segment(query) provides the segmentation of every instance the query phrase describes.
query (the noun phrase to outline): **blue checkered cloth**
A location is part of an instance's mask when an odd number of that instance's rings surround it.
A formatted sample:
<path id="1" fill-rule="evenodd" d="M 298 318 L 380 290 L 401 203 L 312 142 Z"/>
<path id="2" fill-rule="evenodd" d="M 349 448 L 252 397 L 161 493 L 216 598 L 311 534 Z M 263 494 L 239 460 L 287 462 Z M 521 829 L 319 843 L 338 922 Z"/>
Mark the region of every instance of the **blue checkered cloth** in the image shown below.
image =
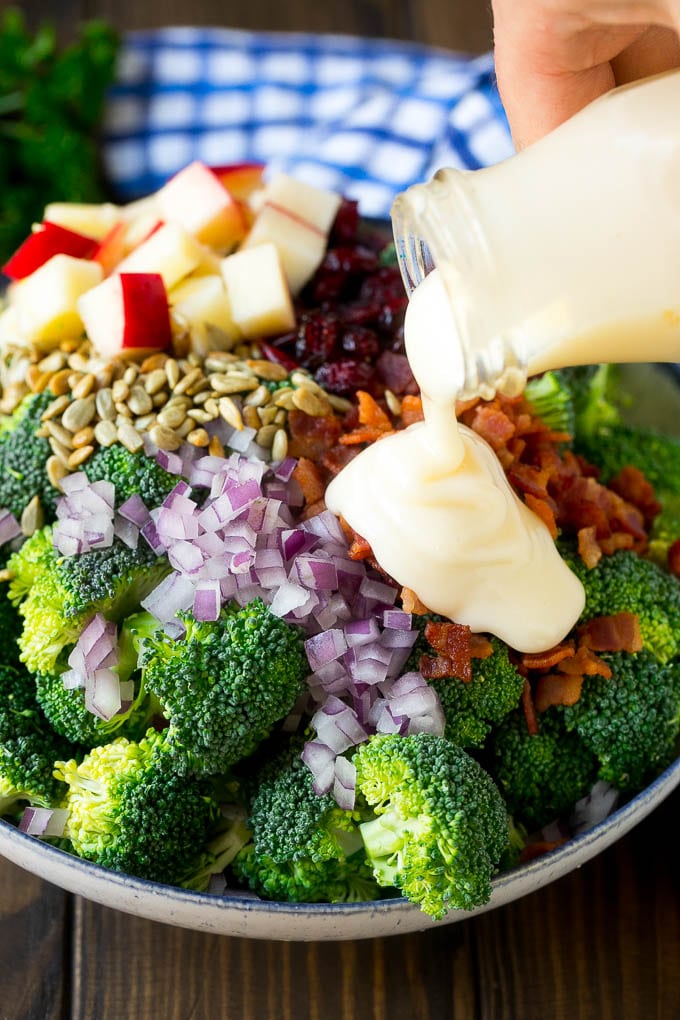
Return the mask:
<path id="1" fill-rule="evenodd" d="M 394 196 L 414 182 L 426 180 L 441 166 L 476 168 L 497 162 L 513 153 L 512 142 L 495 84 L 492 55 L 471 58 L 414 44 L 340 36 L 281 33 L 255 33 L 223 29 L 166 28 L 160 31 L 133 33 L 125 38 L 115 84 L 110 93 L 105 124 L 104 162 L 109 179 L 123 201 L 154 191 L 173 173 L 196 158 L 212 165 L 257 161 L 358 200 L 365 216 L 387 217 Z"/>

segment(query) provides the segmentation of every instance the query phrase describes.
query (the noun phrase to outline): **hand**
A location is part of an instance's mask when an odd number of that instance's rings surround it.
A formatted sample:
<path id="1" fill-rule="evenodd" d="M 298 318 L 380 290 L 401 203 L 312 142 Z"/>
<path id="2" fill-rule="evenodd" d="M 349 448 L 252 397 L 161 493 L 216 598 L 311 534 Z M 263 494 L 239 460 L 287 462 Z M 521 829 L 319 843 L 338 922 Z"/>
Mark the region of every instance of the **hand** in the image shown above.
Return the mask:
<path id="1" fill-rule="evenodd" d="M 600 95 L 617 85 L 680 66 L 680 0 L 493 0 L 496 69 L 500 94 L 506 110 L 516 147 L 521 148 L 543 136 Z"/>

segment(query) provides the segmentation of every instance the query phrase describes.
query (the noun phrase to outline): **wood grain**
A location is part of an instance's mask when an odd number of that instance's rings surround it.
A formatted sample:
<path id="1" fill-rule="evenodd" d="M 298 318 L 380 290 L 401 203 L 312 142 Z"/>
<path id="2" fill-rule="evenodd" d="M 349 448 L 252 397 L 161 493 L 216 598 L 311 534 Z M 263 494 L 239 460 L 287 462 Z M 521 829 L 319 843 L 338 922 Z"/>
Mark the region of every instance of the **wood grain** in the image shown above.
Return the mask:
<path id="1" fill-rule="evenodd" d="M 69 993 L 70 951 L 69 897 L 60 890 L 0 859 L 0 1020 L 53 1020 L 63 1017 Z"/>

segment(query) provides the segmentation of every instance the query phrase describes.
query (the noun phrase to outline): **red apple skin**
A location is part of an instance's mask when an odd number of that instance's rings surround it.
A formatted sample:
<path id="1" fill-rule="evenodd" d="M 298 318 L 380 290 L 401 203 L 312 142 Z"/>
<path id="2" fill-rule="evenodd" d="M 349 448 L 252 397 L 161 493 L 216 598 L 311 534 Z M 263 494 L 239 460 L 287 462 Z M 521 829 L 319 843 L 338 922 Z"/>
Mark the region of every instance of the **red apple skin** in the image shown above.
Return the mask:
<path id="1" fill-rule="evenodd" d="M 31 234 L 10 258 L 1 271 L 12 280 L 20 280 L 30 275 L 55 255 L 63 254 L 78 258 L 91 258 L 98 246 L 98 240 L 45 220 L 39 229 Z"/>
<path id="2" fill-rule="evenodd" d="M 172 336 L 167 295 L 161 274 L 153 273 L 120 273 L 124 325 L 121 350 L 144 349 L 164 350 L 170 347 Z"/>
<path id="3" fill-rule="evenodd" d="M 213 166 L 209 168 L 226 188 L 234 198 L 240 201 L 245 201 L 253 191 L 263 186 L 263 176 L 266 165 L 258 163 L 243 163 L 219 166 Z"/>

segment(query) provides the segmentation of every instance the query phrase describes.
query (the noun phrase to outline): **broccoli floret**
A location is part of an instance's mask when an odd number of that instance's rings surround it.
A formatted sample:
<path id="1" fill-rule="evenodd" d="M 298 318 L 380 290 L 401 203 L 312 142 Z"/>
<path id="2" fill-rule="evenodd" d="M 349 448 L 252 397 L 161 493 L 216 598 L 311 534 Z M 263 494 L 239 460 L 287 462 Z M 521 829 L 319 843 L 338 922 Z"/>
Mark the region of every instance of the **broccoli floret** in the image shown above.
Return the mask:
<path id="1" fill-rule="evenodd" d="M 665 568 L 668 563 L 668 553 L 671 546 L 680 539 L 680 493 L 661 491 L 656 494 L 662 510 L 653 521 L 649 534 L 649 545 L 646 555 L 660 566 Z"/>
<path id="2" fill-rule="evenodd" d="M 625 550 L 603 557 L 594 568 L 588 569 L 578 555 L 574 554 L 568 545 L 560 543 L 560 550 L 570 567 L 583 583 L 586 594 L 586 603 L 581 623 L 597 616 L 628 612 L 638 614 L 644 648 L 662 663 L 667 663 L 680 652 L 680 580 L 651 561 Z"/>
<path id="3" fill-rule="evenodd" d="M 574 429 L 574 410 L 571 389 L 561 372 L 547 371 L 540 376 L 534 377 L 527 382 L 524 392 L 524 397 L 530 406 L 533 413 L 538 417 L 554 432 L 567 434 L 573 437 Z"/>
<path id="4" fill-rule="evenodd" d="M 53 673 L 62 650 L 75 643 L 88 620 L 99 611 L 108 619 L 118 621 L 139 609 L 142 601 L 158 584 L 170 569 L 166 559 L 157 557 L 146 543 L 140 542 L 134 551 L 116 537 L 111 547 L 63 558 L 51 544 L 51 530 L 49 526 L 28 540 L 9 561 L 8 568 L 14 576 L 10 584 L 10 597 L 19 607 L 24 623 L 20 640 L 21 658 L 32 672 L 46 674 Z"/>
<path id="5" fill-rule="evenodd" d="M 263 855 L 278 863 L 308 859 L 314 862 L 342 859 L 362 849 L 363 843 L 358 829 L 359 811 L 346 811 L 341 809 L 330 794 L 319 796 L 313 791 L 313 775 L 300 758 L 304 745 L 304 737 L 294 737 L 288 746 L 260 769 L 254 780 L 255 793 L 252 799 L 248 822 L 258 855 Z"/>
<path id="6" fill-rule="evenodd" d="M 49 392 L 28 395 L 4 423 L 0 432 L 0 507 L 9 510 L 19 519 L 28 504 L 37 494 L 47 520 L 53 519 L 59 492 L 52 485 L 47 475 L 46 464 L 52 453 L 48 440 L 35 434 L 41 423 L 41 416 L 54 396 Z"/>
<path id="7" fill-rule="evenodd" d="M 275 617 L 259 598 L 242 608 L 225 607 L 216 622 L 197 622 L 188 613 L 179 614 L 187 630 L 184 638 L 179 641 L 160 632 L 144 643 L 143 658 L 146 685 L 157 697 L 169 722 L 169 742 L 176 768 L 183 772 L 220 773 L 251 753 L 268 734 L 274 724 L 291 710 L 308 670 L 301 629 Z"/>
<path id="8" fill-rule="evenodd" d="M 455 677 L 432 681 L 432 685 L 438 693 L 446 721 L 445 736 L 453 743 L 465 748 L 481 748 L 493 724 L 498 723 L 519 704 L 524 684 L 524 679 L 510 660 L 507 645 L 495 638 L 490 638 L 494 654 L 484 659 L 472 659 L 472 680 L 466 683 Z"/>
<path id="9" fill-rule="evenodd" d="M 570 730 L 574 730 L 599 761 L 599 778 L 626 792 L 637 792 L 673 760 L 676 752 L 675 741 L 680 731 L 680 663 L 660 666 L 653 656 L 643 651 L 635 654 L 625 653 L 603 654 L 602 658 L 611 666 L 612 678 L 586 677 L 579 700 L 575 704 L 564 709 L 565 723 Z"/>
<path id="10" fill-rule="evenodd" d="M 25 670 L 6 665 L 0 665 L 0 815 L 6 814 L 27 803 L 43 807 L 55 806 L 63 796 L 65 788 L 52 776 L 54 761 L 65 753 L 70 753 L 69 746 L 52 732 L 37 703 L 32 678 Z"/>
<path id="11" fill-rule="evenodd" d="M 574 438 L 576 443 L 596 434 L 602 429 L 620 424 L 621 416 L 617 401 L 616 386 L 619 375 L 619 368 L 611 364 L 602 364 L 565 368 L 555 373 L 560 381 L 571 393 L 574 415 Z"/>
<path id="12" fill-rule="evenodd" d="M 242 849 L 233 862 L 232 869 L 237 880 L 261 896 L 269 899 L 290 902 L 364 902 L 378 898 L 380 891 L 363 853 L 358 853 L 348 858 L 317 861 L 309 859 L 279 862 L 257 852 L 252 842 Z"/>
<path id="13" fill-rule="evenodd" d="M 159 626 L 158 620 L 142 612 L 124 621 L 119 634 L 119 662 L 114 668 L 121 681 L 134 680 L 134 699 L 127 709 L 118 713 L 108 720 L 103 719 L 88 710 L 83 689 L 68 689 L 64 687 L 61 672 L 37 675 L 35 683 L 38 703 L 55 731 L 74 743 L 88 749 L 108 743 L 117 736 L 124 736 L 133 741 L 140 739 L 146 732 L 154 716 L 160 715 L 160 706 L 156 698 L 145 690 L 141 674 L 137 670 L 140 641 L 143 636 L 154 633 Z"/>
<path id="14" fill-rule="evenodd" d="M 523 712 L 517 711 L 508 716 L 494 732 L 487 746 L 489 769 L 506 800 L 509 812 L 532 831 L 541 828 L 571 809 L 574 803 L 591 789 L 597 775 L 597 761 L 593 753 L 576 734 L 567 731 L 561 710 L 549 709 L 538 718 L 540 733 L 530 734 Z"/>
<path id="15" fill-rule="evenodd" d="M 359 827 L 378 884 L 399 887 L 410 900 L 434 918 L 442 918 L 450 908 L 471 909 L 487 902 L 491 894 L 491 878 L 508 843 L 508 818 L 504 802 L 492 778 L 463 750 L 442 737 L 421 733 L 410 736 L 375 736 L 359 747 L 353 758 L 357 771 L 357 787 L 377 816 Z"/>
<path id="16" fill-rule="evenodd" d="M 167 496 L 177 483 L 178 478 L 165 470 L 144 452 L 132 453 L 119 443 L 100 448 L 82 467 L 90 482 L 107 481 L 114 485 L 116 508 L 133 495 L 138 494 L 149 509 L 161 505 Z"/>
<path id="17" fill-rule="evenodd" d="M 167 884 L 196 886 L 196 875 L 206 875 L 206 854 L 212 854 L 208 846 L 217 829 L 220 816 L 219 806 L 207 781 L 179 775 L 172 770 L 163 735 L 150 730 L 137 744 L 121 737 L 102 747 L 95 748 L 78 764 L 75 760 L 57 761 L 54 775 L 67 784 L 66 806 L 68 813 L 64 834 L 77 855 L 111 869 Z M 244 831 L 242 841 L 234 840 L 231 848 L 234 855 L 247 838 Z M 223 868 L 229 862 L 223 858 L 220 863 Z"/>

